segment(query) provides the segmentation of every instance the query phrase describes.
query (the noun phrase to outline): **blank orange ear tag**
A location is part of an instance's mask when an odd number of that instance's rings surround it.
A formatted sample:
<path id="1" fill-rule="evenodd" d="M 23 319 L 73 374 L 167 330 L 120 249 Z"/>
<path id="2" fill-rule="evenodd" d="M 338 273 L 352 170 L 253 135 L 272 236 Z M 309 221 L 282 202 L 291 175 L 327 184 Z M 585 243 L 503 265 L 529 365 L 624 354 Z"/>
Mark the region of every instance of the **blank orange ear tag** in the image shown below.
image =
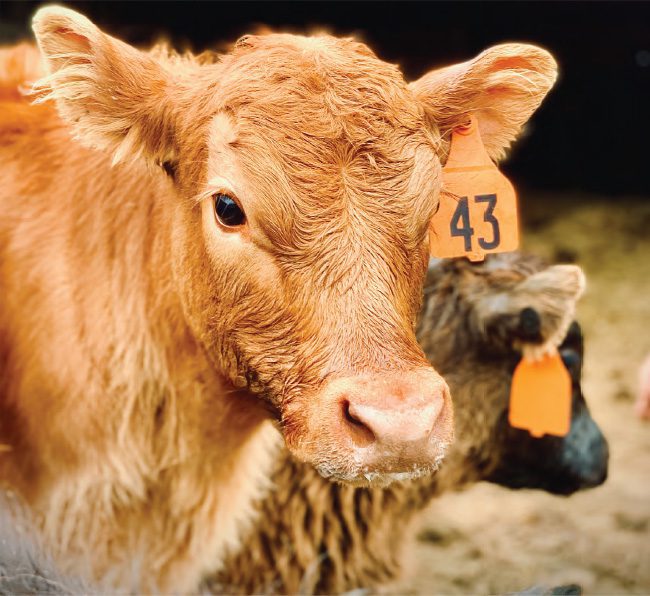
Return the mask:
<path id="1" fill-rule="evenodd" d="M 443 169 L 443 190 L 440 195 L 439 209 L 430 222 L 430 252 L 432 256 L 444 258 L 465 256 L 472 261 L 482 261 L 487 253 L 502 252 L 516 250 L 519 242 L 517 204 L 516 194 L 513 186 L 491 160 L 482 142 L 476 117 L 472 116 L 469 126 L 453 130 L 449 157 Z"/>
<path id="2" fill-rule="evenodd" d="M 514 371 L 511 388 L 509 415 L 509 422 L 512 427 L 528 430 L 533 437 L 540 437 L 545 434 L 564 436 L 569 432 L 571 416 L 572 388 L 570 375 L 564 365 L 557 350 L 554 354 L 548 355 L 540 361 L 522 360 Z"/>

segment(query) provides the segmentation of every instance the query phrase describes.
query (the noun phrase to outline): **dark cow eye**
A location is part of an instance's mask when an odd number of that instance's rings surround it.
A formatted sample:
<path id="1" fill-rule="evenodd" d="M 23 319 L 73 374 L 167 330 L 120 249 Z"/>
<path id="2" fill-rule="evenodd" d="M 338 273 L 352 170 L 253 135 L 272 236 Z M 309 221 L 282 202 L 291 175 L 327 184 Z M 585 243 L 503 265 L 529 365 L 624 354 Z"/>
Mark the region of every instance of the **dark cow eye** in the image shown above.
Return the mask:
<path id="1" fill-rule="evenodd" d="M 235 227 L 243 225 L 246 220 L 245 214 L 234 199 L 230 196 L 224 193 L 215 193 L 213 196 L 215 213 L 218 220 L 221 224 L 227 227 Z"/>

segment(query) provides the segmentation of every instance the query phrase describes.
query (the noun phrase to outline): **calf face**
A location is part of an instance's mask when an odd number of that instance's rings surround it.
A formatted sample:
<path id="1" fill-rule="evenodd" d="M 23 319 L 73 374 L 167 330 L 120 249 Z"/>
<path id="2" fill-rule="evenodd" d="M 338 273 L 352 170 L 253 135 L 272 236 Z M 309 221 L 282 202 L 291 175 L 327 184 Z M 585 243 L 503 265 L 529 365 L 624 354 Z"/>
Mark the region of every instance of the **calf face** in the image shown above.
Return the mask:
<path id="1" fill-rule="evenodd" d="M 427 260 L 427 229 L 438 200 L 441 161 L 446 157 L 451 129 L 467 122 L 469 112 L 478 116 L 485 145 L 494 158 L 500 157 L 547 92 L 555 79 L 555 64 L 547 51 L 514 43 L 489 49 L 472 61 L 435 71 L 408 86 L 397 67 L 381 61 L 364 45 L 349 39 L 284 35 L 247 36 L 239 40 L 229 54 L 208 65 L 189 58 L 146 54 L 104 34 L 80 14 L 57 7 L 41 9 L 34 19 L 34 29 L 50 74 L 41 84 L 82 143 L 112 152 L 116 161 L 139 158 L 163 165 L 169 176 L 169 196 L 161 197 L 159 209 L 166 210 L 174 283 L 188 326 L 206 351 L 213 367 L 236 387 L 258 394 L 281 421 L 287 444 L 295 455 L 314 464 L 323 475 L 351 482 L 383 481 L 433 470 L 452 436 L 452 413 L 448 387 L 426 359 L 415 338 L 414 327 Z"/>

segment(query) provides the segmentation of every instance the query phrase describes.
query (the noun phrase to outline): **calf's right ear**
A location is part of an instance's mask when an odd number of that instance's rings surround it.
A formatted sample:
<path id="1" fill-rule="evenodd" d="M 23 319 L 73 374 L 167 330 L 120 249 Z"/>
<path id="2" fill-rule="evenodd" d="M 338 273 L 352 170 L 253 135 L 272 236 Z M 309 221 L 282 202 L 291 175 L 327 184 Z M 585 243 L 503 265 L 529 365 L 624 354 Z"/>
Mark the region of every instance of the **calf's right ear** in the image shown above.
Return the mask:
<path id="1" fill-rule="evenodd" d="M 35 90 L 41 94 L 39 101 L 53 99 L 62 118 L 72 126 L 75 134 L 84 144 L 112 152 L 115 162 L 141 155 L 160 163 L 172 161 L 174 152 L 173 137 L 175 113 L 173 76 L 163 65 L 152 57 L 104 33 L 83 15 L 62 7 L 53 6 L 39 9 L 33 20 L 33 28 L 48 74 L 35 85 Z"/>

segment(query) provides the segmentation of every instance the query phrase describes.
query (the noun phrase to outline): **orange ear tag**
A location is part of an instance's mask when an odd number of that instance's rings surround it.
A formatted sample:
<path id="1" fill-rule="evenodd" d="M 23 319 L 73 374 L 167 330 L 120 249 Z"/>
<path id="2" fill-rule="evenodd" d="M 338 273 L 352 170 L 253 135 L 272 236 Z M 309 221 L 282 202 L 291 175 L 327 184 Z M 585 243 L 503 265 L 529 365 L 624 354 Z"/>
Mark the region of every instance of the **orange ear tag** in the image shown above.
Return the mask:
<path id="1" fill-rule="evenodd" d="M 569 432 L 571 419 L 572 387 L 570 375 L 563 363 L 559 354 L 556 350 L 555 353 L 546 356 L 540 361 L 530 361 L 524 358 L 514 371 L 511 388 L 509 415 L 509 422 L 512 427 L 528 430 L 533 437 L 540 437 L 546 434 L 564 436 Z"/>
<path id="2" fill-rule="evenodd" d="M 519 242 L 517 203 L 514 187 L 491 160 L 482 142 L 476 117 L 471 116 L 470 125 L 453 130 L 448 159 L 443 169 L 443 188 L 440 196 L 439 209 L 430 222 L 430 252 L 432 256 L 444 258 L 465 256 L 471 261 L 482 261 L 486 254 L 516 250 Z"/>

